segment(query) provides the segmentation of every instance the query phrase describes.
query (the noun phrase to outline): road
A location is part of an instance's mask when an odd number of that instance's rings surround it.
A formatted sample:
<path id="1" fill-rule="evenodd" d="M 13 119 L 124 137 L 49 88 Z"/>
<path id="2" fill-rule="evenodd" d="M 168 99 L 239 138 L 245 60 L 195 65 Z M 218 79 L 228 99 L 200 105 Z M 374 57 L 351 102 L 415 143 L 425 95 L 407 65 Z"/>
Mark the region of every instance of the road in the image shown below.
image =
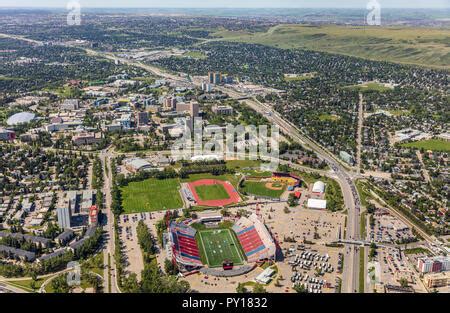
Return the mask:
<path id="1" fill-rule="evenodd" d="M 271 122 L 277 125 L 284 133 L 288 134 L 291 138 L 315 151 L 318 155 L 328 163 L 335 173 L 344 195 L 344 202 L 348 212 L 346 235 L 347 239 L 359 239 L 359 198 L 353 180 L 356 176 L 339 160 L 328 151 L 312 140 L 300 132 L 300 130 L 282 117 L 270 106 L 261 103 L 253 99 L 247 99 L 246 104 L 256 111 L 265 116 Z M 359 252 L 357 247 L 349 247 L 345 255 L 345 262 L 346 266 L 344 267 L 342 291 L 348 293 L 353 292 L 357 292 L 359 280 Z M 158 76 L 180 82 L 186 83 L 188 79 L 172 74 L 168 73 L 154 66 L 149 65 L 118 57 L 110 53 L 103 53 L 85 48 L 81 48 L 89 54 L 114 60 L 117 60 L 125 64 L 142 68 Z M 228 94 L 232 98 L 239 99 L 248 96 L 229 88 L 216 86 L 216 89 L 220 90 Z M 192 81 L 195 85 L 200 85 L 202 81 Z"/>
<path id="2" fill-rule="evenodd" d="M 114 257 L 115 253 L 115 242 L 114 219 L 113 213 L 111 209 L 112 205 L 112 192 L 111 194 L 112 184 L 111 151 L 110 153 L 110 148 L 101 151 L 99 157 L 102 163 L 103 168 L 105 169 L 105 163 L 107 171 L 104 171 L 104 185 L 103 190 L 105 197 L 105 213 L 107 220 L 105 224 L 104 229 L 107 235 L 104 251 L 104 261 L 105 269 L 104 273 L 105 281 L 104 286 L 105 290 L 111 293 L 116 293 L 120 292 L 117 280 L 118 278 L 116 274 L 117 270 Z M 108 290 L 109 282 L 111 279 L 111 290 Z M 109 266 L 108 257 L 110 254 L 110 268 Z"/>
<path id="3" fill-rule="evenodd" d="M 327 162 L 334 172 L 343 192 L 345 206 L 347 207 L 348 213 L 346 232 L 346 239 L 359 239 L 359 225 L 360 203 L 359 197 L 353 180 L 357 177 L 350 167 L 345 164 L 322 146 L 308 137 L 294 125 L 281 116 L 270 106 L 257 101 L 254 99 L 247 99 L 245 103 L 258 112 L 264 115 L 271 122 L 278 126 L 282 131 L 290 136 L 294 140 L 316 152 L 318 156 Z M 344 255 L 345 261 L 343 276 L 342 291 L 348 293 L 357 292 L 358 287 L 359 267 L 359 252 L 357 248 L 350 246 Z M 116 61 L 117 60 L 125 64 L 141 68 L 161 77 L 184 83 L 188 82 L 186 78 L 169 73 L 157 67 L 118 57 L 111 53 L 97 51 L 82 47 L 75 47 L 83 50 L 88 54 Z M 109 235 L 108 250 L 114 256 L 114 241 L 113 218 L 111 210 L 111 185 L 110 176 L 105 181 L 105 191 L 108 222 L 106 228 Z M 233 98 L 238 99 L 249 97 L 248 95 L 238 92 L 231 88 L 216 86 L 216 89 L 221 90 Z M 115 271 L 114 258 L 111 258 L 111 268 L 112 278 L 114 282 L 111 292 L 118 291 L 115 275 Z M 2 34 L 6 37 L 42 44 L 43 43 L 33 40 L 29 40 L 21 36 Z M 106 151 L 102 151 L 101 156 L 102 162 L 110 163 L 110 156 Z M 201 82 L 197 81 L 193 84 L 199 85 Z M 110 166 L 108 166 L 110 172 Z"/>

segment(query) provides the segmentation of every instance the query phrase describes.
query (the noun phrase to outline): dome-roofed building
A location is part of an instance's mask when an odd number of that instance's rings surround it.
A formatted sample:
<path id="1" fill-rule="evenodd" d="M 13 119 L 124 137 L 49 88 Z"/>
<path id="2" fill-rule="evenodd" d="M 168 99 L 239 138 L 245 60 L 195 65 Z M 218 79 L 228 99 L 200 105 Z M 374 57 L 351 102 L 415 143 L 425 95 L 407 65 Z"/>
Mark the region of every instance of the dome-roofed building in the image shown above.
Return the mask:
<path id="1" fill-rule="evenodd" d="M 314 183 L 312 190 L 313 193 L 324 193 L 325 191 L 325 185 L 322 181 L 318 181 Z"/>
<path id="2" fill-rule="evenodd" d="M 12 126 L 14 126 L 22 124 L 26 124 L 30 122 L 35 119 L 36 114 L 29 112 L 21 112 L 13 115 L 7 119 L 7 125 Z"/>

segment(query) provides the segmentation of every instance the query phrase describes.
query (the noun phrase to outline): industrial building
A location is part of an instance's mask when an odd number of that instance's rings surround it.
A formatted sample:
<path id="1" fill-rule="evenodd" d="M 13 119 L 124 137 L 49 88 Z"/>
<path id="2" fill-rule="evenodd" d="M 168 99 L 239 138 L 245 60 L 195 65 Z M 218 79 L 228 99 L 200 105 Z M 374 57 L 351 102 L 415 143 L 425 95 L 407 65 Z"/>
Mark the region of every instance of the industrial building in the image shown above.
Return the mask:
<path id="1" fill-rule="evenodd" d="M 140 158 L 130 158 L 132 159 L 128 159 L 124 160 L 125 168 L 129 171 L 133 173 L 135 173 L 141 171 L 149 170 L 153 168 L 152 164 L 145 160 Z"/>

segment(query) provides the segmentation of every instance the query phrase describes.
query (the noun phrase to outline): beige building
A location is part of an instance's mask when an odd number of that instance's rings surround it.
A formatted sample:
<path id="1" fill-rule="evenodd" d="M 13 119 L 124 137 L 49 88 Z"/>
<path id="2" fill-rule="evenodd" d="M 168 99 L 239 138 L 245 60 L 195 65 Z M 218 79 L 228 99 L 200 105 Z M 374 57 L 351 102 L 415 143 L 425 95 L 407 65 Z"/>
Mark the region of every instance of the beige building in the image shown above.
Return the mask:
<path id="1" fill-rule="evenodd" d="M 439 273 L 434 273 L 426 274 L 424 277 L 424 281 L 425 285 L 429 288 L 436 288 L 449 286 L 450 284 L 449 276 L 447 272 L 443 272 Z"/>

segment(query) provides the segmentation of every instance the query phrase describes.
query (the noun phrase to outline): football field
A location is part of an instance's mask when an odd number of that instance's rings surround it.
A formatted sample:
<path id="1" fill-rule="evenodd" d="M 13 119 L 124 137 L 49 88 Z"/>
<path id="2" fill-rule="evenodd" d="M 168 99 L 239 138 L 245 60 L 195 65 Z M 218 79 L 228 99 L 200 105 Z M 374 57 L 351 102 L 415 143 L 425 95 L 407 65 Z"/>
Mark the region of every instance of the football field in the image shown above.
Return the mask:
<path id="1" fill-rule="evenodd" d="M 221 267 L 224 260 L 231 260 L 236 265 L 243 265 L 244 257 L 238 242 L 234 235 L 230 229 L 212 229 L 210 230 L 203 230 L 198 232 L 198 243 L 200 250 L 202 259 L 204 263 L 208 264 L 209 267 Z"/>
<path id="2" fill-rule="evenodd" d="M 224 187 L 220 184 L 215 184 L 211 185 L 207 185 L 195 186 L 195 188 L 196 192 L 201 200 L 215 200 L 228 199 L 230 198 L 227 192 Z"/>

